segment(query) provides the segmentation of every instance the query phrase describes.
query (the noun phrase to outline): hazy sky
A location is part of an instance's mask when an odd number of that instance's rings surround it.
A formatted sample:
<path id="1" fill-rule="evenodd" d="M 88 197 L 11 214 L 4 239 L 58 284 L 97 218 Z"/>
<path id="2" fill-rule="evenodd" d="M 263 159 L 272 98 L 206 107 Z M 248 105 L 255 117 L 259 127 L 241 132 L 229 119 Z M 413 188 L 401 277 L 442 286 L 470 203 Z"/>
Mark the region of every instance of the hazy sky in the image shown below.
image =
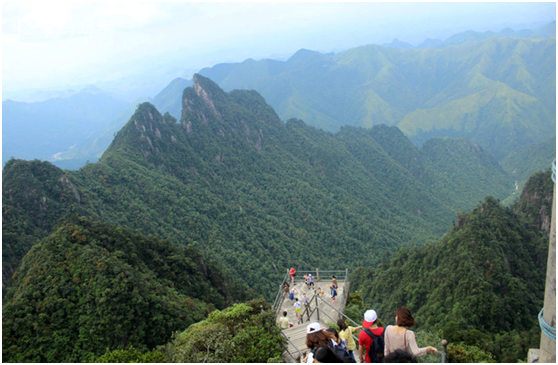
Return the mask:
<path id="1" fill-rule="evenodd" d="M 285 58 L 302 48 L 326 52 L 337 51 L 369 43 L 383 44 L 396 38 L 416 45 L 428 37 L 444 39 L 455 33 L 470 29 L 478 31 L 492 30 L 498 31 L 508 26 L 541 24 L 556 20 L 556 6 L 555 2 L 437 3 L 405 3 L 373 2 L 345 3 L 323 2 L 299 3 L 278 2 L 224 3 L 148 3 L 126 2 L 95 3 L 44 1 L 35 3 L 2 3 L 2 89 L 9 90 L 62 86 L 107 81 L 128 75 L 144 72 L 150 68 L 183 70 L 196 69 L 224 62 L 238 62 L 248 58 Z"/>

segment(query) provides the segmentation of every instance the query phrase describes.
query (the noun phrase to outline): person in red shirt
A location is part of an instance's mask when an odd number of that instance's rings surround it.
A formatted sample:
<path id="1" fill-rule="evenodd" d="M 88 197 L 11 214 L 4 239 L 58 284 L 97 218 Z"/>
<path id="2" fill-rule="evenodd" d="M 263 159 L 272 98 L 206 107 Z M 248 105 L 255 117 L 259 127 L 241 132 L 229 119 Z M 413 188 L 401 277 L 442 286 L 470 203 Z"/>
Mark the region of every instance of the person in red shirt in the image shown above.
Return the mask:
<path id="1" fill-rule="evenodd" d="M 369 356 L 369 350 L 373 342 L 373 338 L 368 335 L 365 329 L 369 329 L 374 335 L 378 336 L 382 336 L 384 332 L 384 327 L 379 327 L 376 323 L 377 319 L 377 315 L 374 310 L 370 309 L 365 312 L 364 316 L 364 320 L 362 325 L 363 329 L 359 334 L 359 352 L 360 362 L 371 363 L 372 361 Z"/>
<path id="2" fill-rule="evenodd" d="M 291 267 L 291 269 L 289 271 L 291 278 L 292 285 L 294 286 L 294 278 L 296 273 L 296 269 L 295 271 L 294 267 Z"/>

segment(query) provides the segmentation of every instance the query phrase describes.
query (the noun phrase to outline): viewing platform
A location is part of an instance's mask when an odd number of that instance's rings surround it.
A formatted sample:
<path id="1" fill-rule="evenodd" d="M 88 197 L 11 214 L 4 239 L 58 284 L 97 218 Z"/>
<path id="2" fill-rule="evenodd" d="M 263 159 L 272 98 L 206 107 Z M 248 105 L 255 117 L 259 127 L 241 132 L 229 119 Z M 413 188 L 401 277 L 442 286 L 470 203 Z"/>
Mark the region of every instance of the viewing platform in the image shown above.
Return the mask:
<path id="1" fill-rule="evenodd" d="M 309 351 L 306 345 L 306 326 L 312 322 L 319 322 L 323 328 L 330 327 L 330 323 L 336 323 L 338 319 L 344 317 L 343 312 L 346 305 L 350 284 L 348 278 L 348 270 L 301 270 L 297 271 L 294 282 L 295 293 L 294 297 L 299 299 L 302 304 L 301 309 L 301 318 L 297 318 L 294 306 L 295 300 L 289 300 L 289 293 L 284 291 L 283 285 L 286 281 L 293 289 L 291 278 L 288 272 L 282 283 L 273 305 L 278 320 L 286 310 L 289 322 L 292 326 L 282 331 L 283 335 L 287 338 L 287 351 L 283 355 L 284 360 L 288 362 L 299 362 Z M 332 299 L 331 290 L 333 283 L 333 276 L 335 276 L 338 285 L 336 298 Z M 303 276 L 311 273 L 315 281 L 313 286 L 306 285 Z M 348 326 L 360 326 L 348 318 L 344 318 Z M 308 305 L 304 304 L 302 299 L 305 293 L 308 298 Z M 354 351 L 355 357 L 359 363 L 358 351 Z M 323 290 L 323 295 L 319 295 L 319 290 Z M 359 338 L 355 336 L 355 340 L 357 343 Z"/>
<path id="2" fill-rule="evenodd" d="M 276 296 L 272 309 L 276 312 L 277 323 L 285 310 L 289 321 L 289 327 L 281 331 L 287 340 L 287 345 L 282 357 L 285 362 L 300 362 L 310 350 L 306 345 L 306 331 L 308 323 L 319 322 L 323 328 L 329 327 L 342 318 L 348 326 L 357 327 L 362 324 L 362 318 L 354 319 L 349 318 L 343 313 L 346 306 L 350 288 L 350 284 L 348 276 L 348 269 L 342 270 L 309 270 L 297 271 L 294 281 L 295 297 L 302 303 L 301 310 L 301 318 L 297 317 L 294 306 L 295 300 L 289 300 L 289 293 L 284 291 L 284 282 L 289 283 L 289 288 L 293 288 L 289 272 L 285 277 Z M 442 350 L 436 353 L 441 356 L 441 363 L 446 362 L 447 347 L 447 340 L 441 342 Z M 335 276 L 338 286 L 335 301 L 332 297 L 330 288 L 333 284 L 333 276 Z M 314 278 L 314 286 L 306 285 L 303 276 L 311 273 Z M 353 352 L 356 362 L 360 362 L 358 346 Z M 305 293 L 308 298 L 308 305 L 304 305 L 302 299 Z M 353 338 L 358 345 L 358 336 L 353 333 Z M 320 289 L 324 292 L 322 296 L 318 294 Z"/>

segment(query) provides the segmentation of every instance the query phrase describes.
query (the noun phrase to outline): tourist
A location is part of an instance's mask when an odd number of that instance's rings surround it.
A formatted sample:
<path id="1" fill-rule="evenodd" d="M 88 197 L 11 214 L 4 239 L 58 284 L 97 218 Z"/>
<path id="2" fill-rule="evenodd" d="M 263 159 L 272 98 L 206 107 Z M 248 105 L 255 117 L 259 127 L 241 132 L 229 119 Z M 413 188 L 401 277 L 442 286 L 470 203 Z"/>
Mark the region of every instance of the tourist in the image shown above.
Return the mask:
<path id="1" fill-rule="evenodd" d="M 291 267 L 291 270 L 290 268 L 289 273 L 291 277 L 291 285 L 294 286 L 295 284 L 294 280 L 295 280 L 296 269 L 295 271 L 294 267 Z"/>
<path id="2" fill-rule="evenodd" d="M 385 359 L 382 361 L 385 363 L 419 363 L 418 359 L 408 352 L 398 349 L 383 358 Z"/>
<path id="3" fill-rule="evenodd" d="M 427 355 L 429 353 L 433 354 L 437 352 L 436 347 L 428 346 L 420 349 L 417 344 L 414 332 L 406 328 L 411 327 L 416 323 L 409 309 L 405 307 L 401 307 L 396 310 L 396 315 L 395 319 L 397 326 L 387 326 L 385 333 L 385 350 L 384 355 L 386 356 L 398 349 L 407 351 L 418 357 Z"/>
<path id="4" fill-rule="evenodd" d="M 301 308 L 302 304 L 301 303 L 298 299 L 299 298 L 295 298 L 295 302 L 293 305 L 293 306 L 295 309 L 295 313 L 298 319 L 298 323 L 301 323 Z"/>
<path id="5" fill-rule="evenodd" d="M 309 299 L 306 293 L 303 293 L 302 303 L 303 302 L 305 306 L 306 308 L 309 304 Z"/>
<path id="6" fill-rule="evenodd" d="M 347 345 L 348 351 L 354 361 L 355 357 L 353 352 L 356 348 L 356 344 L 352 334 L 357 330 L 362 329 L 362 326 L 355 327 L 347 326 L 343 319 L 337 320 L 337 324 L 340 330 L 339 334 L 339 338 L 345 341 Z"/>
<path id="7" fill-rule="evenodd" d="M 315 322 L 309 324 L 307 328 L 306 345 L 311 351 L 300 361 L 308 363 L 321 362 L 326 363 L 339 362 L 343 362 L 329 347 L 330 340 L 333 339 L 333 334 L 322 330 L 320 323 Z"/>
<path id="8" fill-rule="evenodd" d="M 337 292 L 335 287 L 332 285 L 331 287 L 330 285 L 331 292 L 331 296 L 334 301 L 335 301 L 336 295 L 337 297 Z"/>
<path id="9" fill-rule="evenodd" d="M 320 323 L 316 322 L 311 323 L 307 326 L 306 345 L 311 351 L 301 360 L 301 362 L 312 363 L 314 362 L 314 355 L 317 348 L 324 345 L 327 347 L 328 343 L 328 338 L 322 331 Z"/>
<path id="10" fill-rule="evenodd" d="M 383 351 L 384 343 L 383 338 L 384 332 L 384 328 L 377 325 L 377 313 L 371 309 L 365 312 L 362 326 L 364 330 L 359 333 L 359 352 L 360 362 L 370 363 L 375 362 L 381 362 L 383 359 Z M 373 352 L 373 359 L 370 358 L 369 350 L 372 348 L 378 350 Z M 375 343 L 375 345 L 373 341 L 379 341 Z"/>
<path id="11" fill-rule="evenodd" d="M 295 292 L 297 291 L 295 287 L 294 287 L 290 289 L 289 297 L 289 301 L 290 299 L 292 304 L 293 303 L 295 298 Z"/>
<path id="12" fill-rule="evenodd" d="M 287 315 L 288 314 L 287 311 L 283 311 L 283 315 L 279 320 L 279 325 L 281 329 L 285 329 L 289 327 L 289 323 Z"/>
<path id="13" fill-rule="evenodd" d="M 325 332 L 330 333 L 332 337 L 329 342 L 330 349 L 334 352 L 336 356 L 344 362 L 356 363 L 355 359 L 349 353 L 346 342 L 340 338 L 338 333 L 335 328 L 330 327 L 325 330 Z"/>

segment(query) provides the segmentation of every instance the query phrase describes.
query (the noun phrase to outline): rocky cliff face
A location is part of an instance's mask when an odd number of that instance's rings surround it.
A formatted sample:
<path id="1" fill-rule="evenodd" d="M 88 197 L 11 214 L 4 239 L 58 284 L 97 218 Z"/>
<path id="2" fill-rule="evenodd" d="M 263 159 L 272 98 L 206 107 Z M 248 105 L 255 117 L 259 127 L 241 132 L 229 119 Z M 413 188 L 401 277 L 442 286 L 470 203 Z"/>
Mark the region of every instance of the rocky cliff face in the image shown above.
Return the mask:
<path id="1" fill-rule="evenodd" d="M 553 185 L 554 184 L 551 178 L 551 174 L 550 169 L 546 171 L 535 173 L 527 182 L 521 194 L 519 202 L 515 206 L 517 212 L 525 217 L 526 221 L 543 231 L 548 236 L 550 232 L 551 219 L 552 215 Z"/>

